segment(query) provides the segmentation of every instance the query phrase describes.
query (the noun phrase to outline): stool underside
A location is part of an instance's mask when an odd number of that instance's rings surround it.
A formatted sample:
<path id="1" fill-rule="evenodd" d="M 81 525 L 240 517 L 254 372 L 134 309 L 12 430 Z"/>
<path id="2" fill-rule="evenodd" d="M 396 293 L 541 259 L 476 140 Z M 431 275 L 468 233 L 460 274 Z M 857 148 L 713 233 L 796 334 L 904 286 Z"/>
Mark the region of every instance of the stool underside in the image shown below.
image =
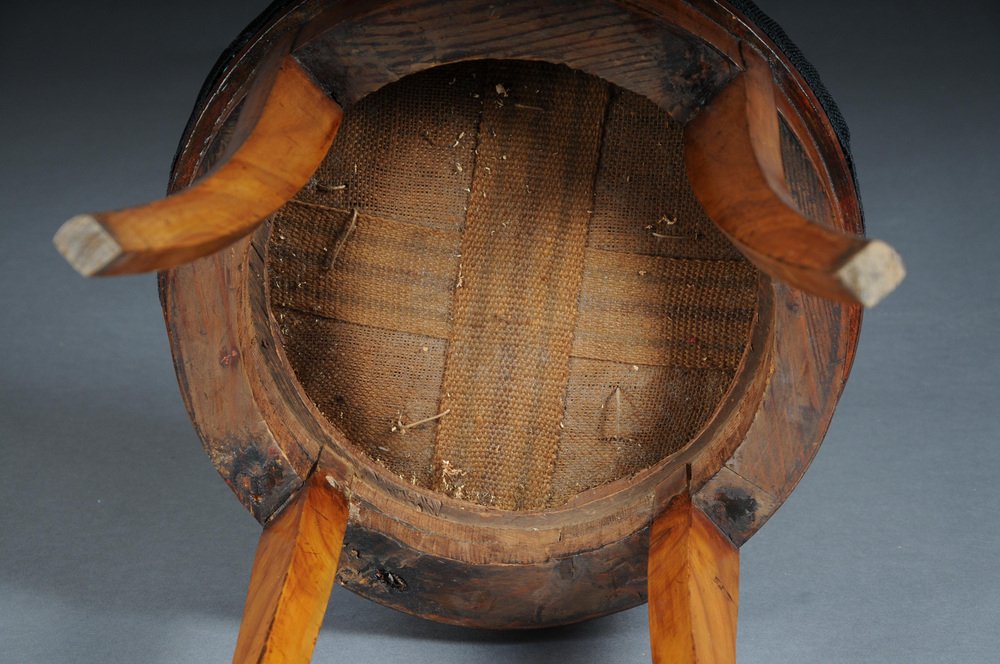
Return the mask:
<path id="1" fill-rule="evenodd" d="M 337 140 L 311 183 L 272 217 L 266 260 L 271 306 L 290 363 L 304 389 L 328 420 L 363 452 L 412 484 L 483 505 L 516 511 L 559 507 L 579 492 L 636 473 L 683 449 L 711 418 L 728 389 L 747 346 L 757 304 L 758 273 L 722 235 L 699 207 L 685 176 L 681 127 L 649 100 L 566 66 L 524 61 L 472 61 L 443 66 L 403 78 L 349 106 Z"/>

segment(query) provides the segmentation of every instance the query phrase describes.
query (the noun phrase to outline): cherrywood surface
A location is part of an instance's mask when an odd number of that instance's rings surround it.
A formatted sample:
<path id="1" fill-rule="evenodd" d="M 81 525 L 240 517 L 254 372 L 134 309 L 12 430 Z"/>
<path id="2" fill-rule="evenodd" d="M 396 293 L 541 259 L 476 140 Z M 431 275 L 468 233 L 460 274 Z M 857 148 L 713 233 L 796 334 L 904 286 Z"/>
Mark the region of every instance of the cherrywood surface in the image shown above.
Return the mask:
<path id="1" fill-rule="evenodd" d="M 649 610 L 652 661 L 657 664 L 734 664 L 736 660 L 736 644 L 739 574 L 739 552 L 733 543 L 694 505 L 685 493 L 673 500 L 665 512 L 654 519 L 651 528 L 648 566 Z"/>
<path id="2" fill-rule="evenodd" d="M 793 203 L 783 172 L 778 117 L 771 68 L 762 55 L 748 47 L 744 49 L 745 71 L 719 93 L 685 130 L 685 149 L 688 173 L 694 191 L 710 217 L 751 261 L 769 275 L 811 293 L 832 299 L 873 306 L 897 286 L 905 274 L 900 257 L 887 244 L 828 229 L 804 217 Z"/>
<path id="3" fill-rule="evenodd" d="M 334 582 L 348 518 L 348 505 L 342 493 L 331 485 L 322 473 L 313 475 L 291 502 L 265 526 L 255 556 L 245 609 L 233 660 L 234 664 L 307 663 L 311 657 Z"/>
<path id="4" fill-rule="evenodd" d="M 158 201 L 118 211 L 81 215 L 70 220 L 55 234 L 55 245 L 68 261 L 84 276 L 125 274 L 169 268 L 219 250 L 254 229 L 261 221 L 295 194 L 306 183 L 331 146 L 342 116 L 341 108 L 323 92 L 293 58 L 286 58 L 273 75 L 259 74 L 240 118 L 243 124 L 253 123 L 249 135 L 228 158 L 190 187 Z M 258 118 L 255 101 L 262 98 Z"/>

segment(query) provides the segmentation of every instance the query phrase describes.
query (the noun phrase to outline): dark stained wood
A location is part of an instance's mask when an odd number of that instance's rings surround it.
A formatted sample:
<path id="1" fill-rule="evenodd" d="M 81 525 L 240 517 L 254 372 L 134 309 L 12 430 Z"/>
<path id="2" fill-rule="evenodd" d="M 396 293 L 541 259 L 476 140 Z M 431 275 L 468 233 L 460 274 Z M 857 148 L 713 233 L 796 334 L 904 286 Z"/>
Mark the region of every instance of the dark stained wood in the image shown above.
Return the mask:
<path id="1" fill-rule="evenodd" d="M 287 662 L 308 662 L 311 657 L 334 582 L 348 518 L 348 505 L 343 495 L 329 484 L 324 475 L 313 476 L 292 501 L 265 526 L 255 557 L 243 618 L 233 660 L 234 664 L 275 664 Z"/>
<path id="2" fill-rule="evenodd" d="M 692 3 L 701 20 L 694 32 L 723 53 L 734 63 L 742 62 L 742 53 L 747 46 L 758 51 L 767 58 L 773 74 L 775 100 L 779 111 L 802 143 L 832 200 L 836 201 L 833 212 L 837 220 L 835 225 L 837 229 L 857 234 L 864 234 L 864 225 L 854 173 L 840 140 L 828 116 L 818 110 L 823 107 L 817 96 L 803 76 L 763 29 L 744 16 L 725 0 L 708 0 Z M 670 0 L 634 0 L 635 4 L 653 12 L 669 11 L 677 4 Z M 706 19 L 712 24 L 726 27 L 720 30 L 710 30 L 704 23 Z"/>
<path id="3" fill-rule="evenodd" d="M 253 129 L 237 128 L 236 137 L 249 133 L 223 162 L 192 186 L 161 200 L 123 210 L 76 216 L 64 224 L 55 237 L 56 247 L 73 266 L 85 276 L 122 274 L 165 269 L 217 251 L 255 229 L 265 217 L 289 200 L 308 180 L 328 151 L 343 114 L 293 58 L 286 58 L 272 77 L 266 70 L 259 75 L 240 116 L 241 122 Z"/>
<path id="4" fill-rule="evenodd" d="M 769 275 L 811 293 L 832 299 L 873 306 L 898 285 L 905 273 L 899 256 L 887 244 L 828 229 L 807 219 L 798 210 L 789 192 L 783 169 L 778 115 L 771 68 L 760 54 L 746 48 L 745 71 L 731 83 L 688 125 L 685 135 L 686 160 L 692 188 L 708 214 L 748 259 Z"/>
<path id="5" fill-rule="evenodd" d="M 654 519 L 651 527 L 648 565 L 649 609 L 652 661 L 657 664 L 735 664 L 739 579 L 739 553 L 735 545 L 693 504 L 686 493 L 673 500 L 665 512 Z"/>
<path id="6" fill-rule="evenodd" d="M 646 600 L 645 552 L 648 547 L 648 528 L 642 528 L 595 552 L 581 552 L 536 563 L 515 564 L 473 563 L 422 552 L 376 530 L 353 524 L 347 531 L 338 582 L 355 593 L 389 607 L 424 618 L 469 627 L 535 628 L 573 623 L 632 607 Z"/>
<path id="7" fill-rule="evenodd" d="M 330 87 L 335 99 L 346 106 L 405 75 L 450 62 L 482 58 L 540 60 L 563 64 L 592 74 L 651 99 L 679 121 L 684 121 L 731 75 L 731 65 L 717 50 L 655 13 L 642 12 L 610 0 L 582 3 L 571 0 L 552 0 L 542 3 L 527 0 L 512 0 L 502 3 L 483 3 L 476 0 L 397 0 L 374 5 L 359 18 L 338 22 L 299 47 L 295 54 L 307 69 Z M 455 30 L 455 16 L 462 16 L 463 29 Z M 670 13 L 685 14 L 683 6 Z"/>
<path id="8" fill-rule="evenodd" d="M 732 470 L 729 466 L 724 466 L 703 486 L 693 499 L 696 506 L 737 546 L 743 543 L 764 524 L 781 503 L 764 489 L 755 485 Z"/>

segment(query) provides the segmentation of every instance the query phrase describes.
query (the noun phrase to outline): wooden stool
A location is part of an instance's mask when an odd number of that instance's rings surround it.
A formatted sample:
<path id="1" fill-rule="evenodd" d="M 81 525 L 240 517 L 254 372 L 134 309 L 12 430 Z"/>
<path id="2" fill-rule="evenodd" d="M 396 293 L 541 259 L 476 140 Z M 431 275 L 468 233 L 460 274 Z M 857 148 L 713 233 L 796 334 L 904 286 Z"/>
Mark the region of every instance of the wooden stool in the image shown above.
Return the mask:
<path id="1" fill-rule="evenodd" d="M 902 262 L 887 244 L 865 239 L 844 126 L 823 88 L 780 29 L 747 2 L 640 0 L 471 2 L 289 0 L 273 4 L 225 53 L 203 89 L 175 160 L 169 197 L 137 208 L 74 217 L 56 234 L 56 247 L 85 276 L 160 270 L 160 291 L 181 391 L 212 462 L 248 510 L 263 524 L 234 662 L 309 661 L 334 580 L 374 601 L 433 620 L 489 628 L 530 628 L 585 620 L 648 602 L 654 662 L 734 662 L 740 547 L 788 497 L 819 447 L 853 360 L 863 306 L 872 306 L 903 279 Z"/>

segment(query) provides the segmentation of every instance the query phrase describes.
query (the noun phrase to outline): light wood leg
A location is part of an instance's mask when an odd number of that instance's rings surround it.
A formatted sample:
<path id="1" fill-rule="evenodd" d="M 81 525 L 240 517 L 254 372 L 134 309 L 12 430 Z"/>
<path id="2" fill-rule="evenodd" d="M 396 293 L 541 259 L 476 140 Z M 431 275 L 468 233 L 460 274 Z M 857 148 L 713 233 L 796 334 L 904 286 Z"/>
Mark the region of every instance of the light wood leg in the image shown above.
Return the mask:
<path id="1" fill-rule="evenodd" d="M 652 524 L 648 569 L 649 609 L 652 661 L 656 664 L 731 664 L 735 663 L 739 573 L 739 551 L 714 524 L 684 495 L 675 500 Z"/>
<path id="2" fill-rule="evenodd" d="M 886 243 L 839 232 L 815 223 L 801 214 L 793 203 L 784 174 L 774 85 L 770 66 L 761 54 L 749 48 L 743 48 L 744 70 L 685 128 L 685 157 L 691 187 L 708 215 L 746 257 L 765 273 L 804 291 L 827 298 L 873 306 L 896 287 L 906 274 L 898 254 Z"/>
<path id="3" fill-rule="evenodd" d="M 348 518 L 348 507 L 343 495 L 328 484 L 321 473 L 313 476 L 288 506 L 265 527 L 256 552 L 244 614 L 233 660 L 234 664 L 306 663 L 310 660 L 334 582 Z"/>

